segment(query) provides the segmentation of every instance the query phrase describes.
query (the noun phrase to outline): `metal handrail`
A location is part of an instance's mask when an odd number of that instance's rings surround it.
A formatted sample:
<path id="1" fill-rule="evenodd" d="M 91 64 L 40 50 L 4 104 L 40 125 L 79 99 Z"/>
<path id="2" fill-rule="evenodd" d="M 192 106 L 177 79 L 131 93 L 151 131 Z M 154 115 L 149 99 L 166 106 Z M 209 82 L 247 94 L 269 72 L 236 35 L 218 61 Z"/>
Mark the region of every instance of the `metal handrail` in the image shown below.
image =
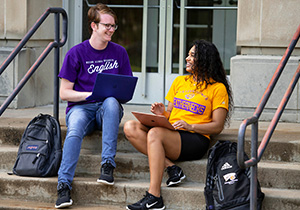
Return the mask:
<path id="1" fill-rule="evenodd" d="M 261 158 L 266 148 L 275 129 L 282 114 L 293 91 L 299 79 L 300 73 L 300 63 L 279 106 L 259 146 L 258 145 L 258 121 L 260 116 L 263 111 L 266 104 L 286 64 L 299 39 L 300 35 L 300 25 L 299 25 L 293 37 L 274 74 L 254 113 L 252 117 L 245 119 L 241 124 L 239 129 L 238 138 L 238 146 L 237 157 L 238 165 L 243 168 L 251 167 L 251 184 L 250 188 L 251 194 L 250 210 L 257 210 L 257 165 Z M 248 125 L 252 125 L 251 132 L 251 158 L 245 161 L 244 156 L 245 152 L 244 147 L 246 128 Z"/>
<path id="2" fill-rule="evenodd" d="M 20 81 L 13 91 L 3 103 L 0 108 L 0 117 L 8 106 L 30 78 L 36 70 L 44 60 L 53 48 L 55 48 L 54 55 L 54 102 L 53 111 L 54 117 L 58 120 L 59 113 L 58 112 L 59 105 L 58 101 L 59 99 L 58 92 L 59 82 L 57 77 L 59 70 L 59 48 L 63 46 L 66 42 L 67 38 L 67 26 L 68 22 L 67 15 L 66 11 L 62 8 L 51 7 L 47 9 L 41 16 L 27 33 L 10 54 L 6 59 L 0 66 L 0 76 L 7 67 L 20 51 L 23 47 L 46 19 L 50 13 L 55 13 L 55 34 L 54 41 L 49 43 L 48 45 L 42 53 Z M 59 41 L 60 31 L 60 21 L 59 14 L 61 14 L 63 18 L 62 21 L 63 26 L 62 37 Z"/>

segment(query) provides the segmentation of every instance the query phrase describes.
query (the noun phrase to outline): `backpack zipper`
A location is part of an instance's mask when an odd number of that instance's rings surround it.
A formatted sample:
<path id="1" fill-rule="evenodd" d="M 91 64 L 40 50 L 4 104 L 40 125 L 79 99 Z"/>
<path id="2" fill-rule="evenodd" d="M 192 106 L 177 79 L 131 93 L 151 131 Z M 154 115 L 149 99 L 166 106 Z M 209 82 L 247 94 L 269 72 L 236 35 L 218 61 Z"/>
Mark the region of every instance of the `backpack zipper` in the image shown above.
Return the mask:
<path id="1" fill-rule="evenodd" d="M 40 153 L 38 153 L 35 158 L 32 162 L 34 165 L 35 163 L 39 157 L 40 155 Z"/>
<path id="2" fill-rule="evenodd" d="M 214 180 L 215 180 L 218 191 L 218 196 L 220 201 L 223 201 L 224 199 L 224 195 L 221 181 L 218 175 L 217 174 L 214 178 Z"/>

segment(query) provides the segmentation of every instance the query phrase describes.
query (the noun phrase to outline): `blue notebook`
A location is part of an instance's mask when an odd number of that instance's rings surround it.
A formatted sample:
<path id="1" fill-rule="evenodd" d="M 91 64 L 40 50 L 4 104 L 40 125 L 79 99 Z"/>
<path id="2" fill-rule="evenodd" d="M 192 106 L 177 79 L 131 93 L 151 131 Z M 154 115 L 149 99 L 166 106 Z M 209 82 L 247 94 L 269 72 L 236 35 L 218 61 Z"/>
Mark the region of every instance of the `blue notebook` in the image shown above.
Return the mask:
<path id="1" fill-rule="evenodd" d="M 93 89 L 92 95 L 86 98 L 86 100 L 89 100 L 104 101 L 105 98 L 110 97 L 114 97 L 121 103 L 125 103 L 131 100 L 133 96 L 137 81 L 138 77 L 123 75 L 115 74 L 99 73 L 97 76 Z"/>

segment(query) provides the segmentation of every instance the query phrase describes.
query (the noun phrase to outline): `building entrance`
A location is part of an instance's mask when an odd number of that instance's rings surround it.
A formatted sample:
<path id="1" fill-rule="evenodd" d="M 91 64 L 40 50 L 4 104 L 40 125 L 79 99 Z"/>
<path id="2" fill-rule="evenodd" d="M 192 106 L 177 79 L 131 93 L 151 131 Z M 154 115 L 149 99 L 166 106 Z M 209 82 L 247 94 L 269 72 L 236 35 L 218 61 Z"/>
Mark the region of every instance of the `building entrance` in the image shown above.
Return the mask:
<path id="1" fill-rule="evenodd" d="M 230 74 L 230 58 L 236 55 L 236 32 L 237 10 L 237 0 L 129 0 L 102 0 L 101 2 L 106 4 L 112 8 L 116 13 L 118 17 L 119 26 L 113 37 L 113 41 L 125 47 L 128 53 L 134 75 L 138 77 L 138 82 L 134 97 L 130 102 L 133 104 L 150 104 L 154 102 L 163 102 L 167 103 L 164 98 L 168 91 L 174 79 L 179 75 L 185 74 L 185 58 L 194 40 L 199 39 L 204 39 L 212 42 L 218 47 L 227 73 Z M 89 8 L 100 1 L 94 0 L 75 0 L 81 4 L 82 10 L 81 14 L 82 20 L 82 41 L 89 38 L 87 26 L 86 15 Z"/>

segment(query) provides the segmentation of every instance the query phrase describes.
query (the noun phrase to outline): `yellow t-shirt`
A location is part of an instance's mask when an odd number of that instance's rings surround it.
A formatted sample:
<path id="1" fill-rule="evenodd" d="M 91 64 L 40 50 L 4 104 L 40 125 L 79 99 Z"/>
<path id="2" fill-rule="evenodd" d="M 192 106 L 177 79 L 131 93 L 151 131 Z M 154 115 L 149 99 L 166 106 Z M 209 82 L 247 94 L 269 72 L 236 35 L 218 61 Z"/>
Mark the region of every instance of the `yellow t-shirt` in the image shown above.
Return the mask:
<path id="1" fill-rule="evenodd" d="M 224 108 L 228 110 L 228 94 L 225 86 L 221 83 L 216 83 L 209 85 L 204 89 L 200 87 L 200 90 L 195 91 L 196 83 L 189 78 L 187 78 L 191 76 L 178 76 L 173 82 L 167 95 L 165 99 L 173 103 L 173 108 L 169 118 L 171 124 L 179 120 L 183 120 L 189 124 L 201 124 L 211 122 L 212 118 L 212 111 L 220 107 Z M 209 135 L 202 134 L 205 136 L 209 138 Z"/>

